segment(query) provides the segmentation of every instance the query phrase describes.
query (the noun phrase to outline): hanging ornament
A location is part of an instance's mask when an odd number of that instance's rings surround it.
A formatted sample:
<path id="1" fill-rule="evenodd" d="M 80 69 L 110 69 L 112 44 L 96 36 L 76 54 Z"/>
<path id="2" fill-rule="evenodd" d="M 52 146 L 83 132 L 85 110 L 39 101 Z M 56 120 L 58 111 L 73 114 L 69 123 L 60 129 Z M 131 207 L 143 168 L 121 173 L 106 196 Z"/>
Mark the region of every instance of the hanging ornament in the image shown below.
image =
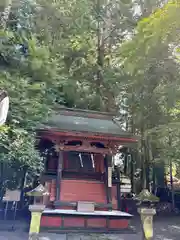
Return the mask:
<path id="1" fill-rule="evenodd" d="M 95 168 L 94 157 L 93 153 L 92 155 L 91 153 L 91 157 L 93 169 Z"/>
<path id="2" fill-rule="evenodd" d="M 81 153 L 79 153 L 80 163 L 80 164 L 83 169 L 83 162 Z"/>

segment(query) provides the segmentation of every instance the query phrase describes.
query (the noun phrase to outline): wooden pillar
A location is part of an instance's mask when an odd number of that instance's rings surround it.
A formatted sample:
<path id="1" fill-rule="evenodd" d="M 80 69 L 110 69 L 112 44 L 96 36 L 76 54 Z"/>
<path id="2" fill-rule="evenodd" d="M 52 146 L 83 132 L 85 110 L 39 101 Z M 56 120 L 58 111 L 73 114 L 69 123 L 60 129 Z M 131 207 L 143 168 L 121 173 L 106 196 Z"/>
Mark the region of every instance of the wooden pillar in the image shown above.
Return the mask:
<path id="1" fill-rule="evenodd" d="M 43 205 L 48 206 L 49 204 L 50 196 L 49 195 L 45 195 L 44 197 L 43 195 Z M 50 182 L 45 182 L 45 187 L 50 194 Z"/>
<path id="2" fill-rule="evenodd" d="M 57 171 L 56 186 L 56 201 L 59 201 L 60 199 L 60 194 L 61 190 L 60 192 L 61 184 L 62 175 L 63 159 L 63 152 L 60 150 L 58 154 L 58 160 Z"/>
<path id="3" fill-rule="evenodd" d="M 107 198 L 107 202 L 108 204 L 112 204 L 112 156 L 110 155 L 106 155 L 105 161 L 106 163 L 106 182 Z"/>
<path id="4" fill-rule="evenodd" d="M 134 157 L 134 152 L 131 152 L 131 192 L 134 193 L 134 161 L 135 155 Z"/>
<path id="5" fill-rule="evenodd" d="M 117 185 L 117 203 L 118 209 L 120 212 L 121 208 L 121 191 L 120 187 L 121 189 L 120 178 L 120 168 L 118 167 L 116 168 L 117 174 L 117 182 L 118 180 Z"/>
<path id="6" fill-rule="evenodd" d="M 128 169 L 128 149 L 126 148 L 123 149 L 124 157 L 124 173 L 126 176 Z"/>

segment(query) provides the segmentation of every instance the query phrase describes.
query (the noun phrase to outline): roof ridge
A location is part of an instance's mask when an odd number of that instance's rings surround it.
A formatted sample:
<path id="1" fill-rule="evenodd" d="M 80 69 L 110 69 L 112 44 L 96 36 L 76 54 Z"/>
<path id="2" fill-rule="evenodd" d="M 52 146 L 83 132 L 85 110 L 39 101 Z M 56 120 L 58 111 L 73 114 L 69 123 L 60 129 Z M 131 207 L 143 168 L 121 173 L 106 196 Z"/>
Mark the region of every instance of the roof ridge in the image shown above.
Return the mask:
<path id="1" fill-rule="evenodd" d="M 115 116 L 116 114 L 115 113 L 105 112 L 96 111 L 92 110 L 82 109 L 72 108 L 58 107 L 56 111 L 57 113 L 65 115 L 74 116 L 84 117 L 93 118 L 98 118 L 102 119 L 101 118 L 110 120 L 110 119 L 112 120 Z"/>

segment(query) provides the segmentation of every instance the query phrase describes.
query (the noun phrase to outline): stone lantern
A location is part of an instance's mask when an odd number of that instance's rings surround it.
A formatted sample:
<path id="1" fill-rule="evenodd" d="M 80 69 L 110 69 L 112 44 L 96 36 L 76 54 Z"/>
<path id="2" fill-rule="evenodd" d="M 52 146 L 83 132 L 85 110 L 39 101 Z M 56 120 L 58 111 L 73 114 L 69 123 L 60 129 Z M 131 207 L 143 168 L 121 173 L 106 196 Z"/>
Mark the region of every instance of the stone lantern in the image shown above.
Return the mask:
<path id="1" fill-rule="evenodd" d="M 38 234 L 39 236 L 40 226 L 41 217 L 43 210 L 44 212 L 45 206 L 44 204 L 43 206 L 43 197 L 49 195 L 49 193 L 45 187 L 41 184 L 36 187 L 36 188 L 32 190 L 27 193 L 28 196 L 34 197 L 34 204 L 29 206 L 29 210 L 31 211 L 31 221 L 29 233 L 29 239 L 34 240 L 35 240 L 39 239 Z"/>
<path id="2" fill-rule="evenodd" d="M 149 189 L 145 189 L 140 192 L 140 193 L 135 199 L 138 203 L 138 213 L 140 214 L 142 226 L 143 234 L 143 239 L 145 240 L 149 240 L 153 239 L 153 217 L 156 213 L 155 204 L 159 202 L 159 198 L 154 195 L 147 190 Z"/>

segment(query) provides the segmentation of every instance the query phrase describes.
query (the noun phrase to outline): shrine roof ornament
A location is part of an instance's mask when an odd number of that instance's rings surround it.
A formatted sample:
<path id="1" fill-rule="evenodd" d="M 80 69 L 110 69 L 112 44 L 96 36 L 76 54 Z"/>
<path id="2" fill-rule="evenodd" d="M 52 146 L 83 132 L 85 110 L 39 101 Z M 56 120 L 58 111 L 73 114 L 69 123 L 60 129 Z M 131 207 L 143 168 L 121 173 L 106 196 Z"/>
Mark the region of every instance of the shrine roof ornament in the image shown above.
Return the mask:
<path id="1" fill-rule="evenodd" d="M 6 120 L 9 108 L 9 98 L 7 92 L 4 90 L 0 89 L 0 126 L 4 124 Z"/>
<path id="2" fill-rule="evenodd" d="M 118 122 L 114 120 L 114 114 L 97 112 L 88 110 L 82 110 L 72 109 L 60 108 L 58 112 L 53 116 L 42 126 L 41 125 L 41 129 L 46 130 L 52 130 L 62 132 L 74 132 L 78 133 L 91 134 L 89 133 L 96 135 L 105 136 L 120 137 L 126 139 L 130 142 L 130 141 L 136 143 L 138 140 L 131 134 L 123 130 Z"/>

